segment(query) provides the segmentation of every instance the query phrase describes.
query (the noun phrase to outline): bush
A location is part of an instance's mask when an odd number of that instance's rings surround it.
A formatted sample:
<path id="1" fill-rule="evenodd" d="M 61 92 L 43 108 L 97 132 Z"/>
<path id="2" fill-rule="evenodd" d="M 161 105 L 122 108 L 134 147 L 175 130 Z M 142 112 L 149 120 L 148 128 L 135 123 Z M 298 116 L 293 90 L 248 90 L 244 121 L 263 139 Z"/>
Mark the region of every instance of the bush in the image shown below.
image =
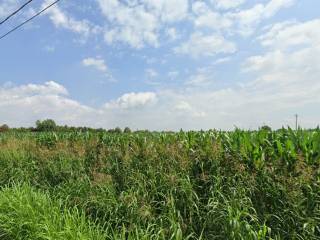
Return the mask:
<path id="1" fill-rule="evenodd" d="M 115 133 L 119 134 L 123 132 L 122 131 L 120 127 L 116 127 L 115 129 L 109 129 L 108 132 L 111 133 Z"/>
<path id="2" fill-rule="evenodd" d="M 263 126 L 259 129 L 270 132 L 272 131 L 272 128 L 266 125 Z"/>
<path id="3" fill-rule="evenodd" d="M 44 121 L 37 120 L 36 123 L 36 127 L 37 131 L 55 131 L 57 128 L 57 126 L 53 119 L 48 119 L 46 120 L 42 120 Z"/>
<path id="4" fill-rule="evenodd" d="M 1 127 L 0 125 L 0 132 L 5 132 L 9 130 L 9 126 L 5 124 L 4 123 Z"/>
<path id="5" fill-rule="evenodd" d="M 61 201 L 51 200 L 47 194 L 38 191 L 27 185 L 18 186 L 20 185 L 9 188 L 6 187 L 0 191 L 0 238 L 3 239 L 51 239 L 62 240 L 66 239 L 73 240 L 86 240 L 91 239 L 98 240 L 102 240 L 106 239 L 104 234 L 92 223 L 85 219 L 85 215 L 75 208 L 71 209 L 66 209 Z"/>
<path id="6" fill-rule="evenodd" d="M 124 133 L 131 133 L 131 129 L 128 127 L 127 126 L 124 130 Z"/>

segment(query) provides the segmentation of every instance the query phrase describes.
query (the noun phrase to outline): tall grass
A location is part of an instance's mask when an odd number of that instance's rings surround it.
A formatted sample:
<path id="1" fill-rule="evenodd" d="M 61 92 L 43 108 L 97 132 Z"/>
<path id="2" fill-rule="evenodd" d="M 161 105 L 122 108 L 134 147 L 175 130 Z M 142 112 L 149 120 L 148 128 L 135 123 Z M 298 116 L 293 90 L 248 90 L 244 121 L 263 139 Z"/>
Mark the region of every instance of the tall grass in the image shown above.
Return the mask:
<path id="1" fill-rule="evenodd" d="M 105 235 L 95 227 L 90 222 L 86 220 L 84 214 L 75 208 L 70 209 L 66 209 L 60 201 L 51 200 L 47 194 L 35 190 L 31 187 L 27 185 L 15 185 L 13 186 L 3 188 L 0 193 L 0 227 L 1 231 L 0 236 L 1 239 L 19 239 L 42 240 L 48 239 L 63 240 L 67 239 L 74 240 L 100 240 L 105 239 Z"/>
<path id="2" fill-rule="evenodd" d="M 237 130 L 230 132 L 211 131 L 168 133 L 135 133 L 117 134 L 88 132 L 48 133 L 23 133 L 17 132 L 0 135 L 0 183 L 3 189 L 1 196 L 12 195 L 10 202 L 16 202 L 12 209 L 17 209 L 17 213 L 0 206 L 0 227 L 9 233 L 21 233 L 21 235 L 8 235 L 9 239 L 29 239 L 22 236 L 31 236 L 35 239 L 49 229 L 51 234 L 65 233 L 65 229 L 72 229 L 72 234 L 83 233 L 83 239 L 178 239 L 320 239 L 320 130 L 298 130 L 284 129 L 274 132 L 266 130 L 248 132 Z M 51 209 L 49 214 L 59 216 L 49 220 L 41 220 L 42 228 L 37 228 L 38 219 L 45 219 L 42 214 L 43 209 Z M 22 232 L 19 227 L 24 221 L 30 223 L 29 232 Z M 6 219 L 13 219 L 18 213 L 24 216 L 15 224 Z M 32 205 L 31 199 L 37 198 L 46 200 L 36 200 L 39 204 Z M 25 209 L 33 209 L 31 214 L 22 214 Z M 58 239 L 59 235 L 49 235 L 54 239 Z M 12 182 L 24 183 L 17 187 Z"/>

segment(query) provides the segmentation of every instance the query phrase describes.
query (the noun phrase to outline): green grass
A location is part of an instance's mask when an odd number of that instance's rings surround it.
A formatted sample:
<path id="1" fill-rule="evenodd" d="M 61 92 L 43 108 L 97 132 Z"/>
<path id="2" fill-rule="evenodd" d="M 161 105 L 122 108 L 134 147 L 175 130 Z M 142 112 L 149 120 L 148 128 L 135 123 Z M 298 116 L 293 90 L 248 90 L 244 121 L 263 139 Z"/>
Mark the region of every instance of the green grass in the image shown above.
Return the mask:
<path id="1" fill-rule="evenodd" d="M 51 200 L 48 195 L 42 192 L 38 191 L 27 185 L 14 185 L 14 186 L 3 188 L 0 193 L 0 219 L 1 239 L 19 239 L 42 240 L 60 240 L 68 239 L 73 240 L 100 240 L 105 239 L 104 233 L 92 225 L 94 224 L 87 221 L 83 213 L 79 212 L 76 208 L 70 209 L 66 209 L 61 202 L 62 201 Z"/>
<path id="2" fill-rule="evenodd" d="M 320 129 L 292 131 L 290 128 L 272 132 L 267 130 L 222 132 L 218 131 L 166 133 L 152 133 L 148 132 L 123 134 L 96 132 L 67 132 L 47 133 L 11 132 L 0 135 L 0 231 L 8 239 L 164 239 L 180 240 L 185 239 L 241 239 L 245 240 L 282 239 L 320 239 Z"/>

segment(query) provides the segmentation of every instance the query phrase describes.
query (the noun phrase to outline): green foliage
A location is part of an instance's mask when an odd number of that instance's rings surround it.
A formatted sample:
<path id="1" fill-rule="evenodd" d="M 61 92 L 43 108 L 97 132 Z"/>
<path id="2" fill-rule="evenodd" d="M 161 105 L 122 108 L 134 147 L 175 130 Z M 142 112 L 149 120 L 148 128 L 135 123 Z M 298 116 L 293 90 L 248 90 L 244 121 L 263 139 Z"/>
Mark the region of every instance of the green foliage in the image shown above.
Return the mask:
<path id="1" fill-rule="evenodd" d="M 120 127 L 116 127 L 115 129 L 109 129 L 108 132 L 111 133 L 119 134 L 123 132 L 122 131 Z"/>
<path id="2" fill-rule="evenodd" d="M 272 128 L 266 125 L 265 125 L 260 128 L 260 129 L 265 131 L 270 132 L 272 131 Z"/>
<path id="3" fill-rule="evenodd" d="M 0 230 L 9 239 L 77 239 L 75 232 L 83 233 L 83 239 L 236 239 L 252 240 L 275 239 L 320 239 L 320 130 L 303 130 L 281 129 L 275 132 L 265 128 L 258 131 L 244 131 L 237 129 L 232 132 L 215 131 L 165 132 L 160 133 L 143 131 L 125 134 L 87 129 L 77 131 L 35 132 L 10 131 L 0 135 L 0 185 L 4 188 L 0 192 Z M 25 184 L 15 186 L 11 182 L 21 182 Z"/>
<path id="4" fill-rule="evenodd" d="M 131 133 L 131 129 L 129 127 L 125 127 L 124 131 L 122 132 L 127 133 Z"/>
<path id="5" fill-rule="evenodd" d="M 9 130 L 9 126 L 6 124 L 4 124 L 0 126 L 0 133 L 3 132 L 7 132 Z"/>
<path id="6" fill-rule="evenodd" d="M 67 239 L 74 240 L 101 240 L 106 239 L 106 236 L 96 227 L 85 219 L 84 213 L 79 212 L 76 208 L 70 209 L 66 209 L 61 201 L 51 200 L 47 194 L 35 190 L 28 185 L 14 186 L 2 189 L 0 193 L 0 219 L 1 239 L 19 239 L 42 240 L 52 239 L 59 240 L 63 240 Z"/>
<path id="7" fill-rule="evenodd" d="M 115 133 L 122 133 L 122 131 L 120 127 L 116 127 L 114 130 Z"/>
<path id="8" fill-rule="evenodd" d="M 51 119 L 47 119 L 42 121 L 38 120 L 36 122 L 36 127 L 37 131 L 43 132 L 50 131 L 55 131 L 57 128 L 57 126 L 55 122 L 53 122 L 55 121 Z"/>

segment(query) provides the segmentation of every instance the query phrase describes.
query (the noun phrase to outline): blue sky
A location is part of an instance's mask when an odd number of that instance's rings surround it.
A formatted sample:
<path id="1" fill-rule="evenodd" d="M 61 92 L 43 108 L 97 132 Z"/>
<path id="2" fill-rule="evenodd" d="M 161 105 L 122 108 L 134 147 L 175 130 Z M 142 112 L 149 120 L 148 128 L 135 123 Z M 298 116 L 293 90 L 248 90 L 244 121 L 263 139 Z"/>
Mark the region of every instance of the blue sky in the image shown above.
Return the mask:
<path id="1" fill-rule="evenodd" d="M 31 23 L 0 41 L 0 123 L 6 123 L 12 126 L 32 126 L 37 119 L 54 118 L 59 124 L 82 125 L 107 128 L 128 126 L 134 129 L 176 130 L 181 129 L 207 129 L 214 128 L 231 129 L 235 126 L 243 128 L 255 128 L 264 124 L 276 127 L 294 124 L 294 114 L 298 113 L 303 127 L 313 127 L 319 125 L 320 76 L 320 2 L 316 0 L 210 0 L 203 1 L 177 0 L 79 0 L 75 1 L 61 0 L 61 2 Z M 49 0 L 37 0 L 0 27 L 1 35 L 53 1 Z M 1 0 L 0 5 L 0 19 L 4 18 L 25 1 L 19 0 Z"/>

